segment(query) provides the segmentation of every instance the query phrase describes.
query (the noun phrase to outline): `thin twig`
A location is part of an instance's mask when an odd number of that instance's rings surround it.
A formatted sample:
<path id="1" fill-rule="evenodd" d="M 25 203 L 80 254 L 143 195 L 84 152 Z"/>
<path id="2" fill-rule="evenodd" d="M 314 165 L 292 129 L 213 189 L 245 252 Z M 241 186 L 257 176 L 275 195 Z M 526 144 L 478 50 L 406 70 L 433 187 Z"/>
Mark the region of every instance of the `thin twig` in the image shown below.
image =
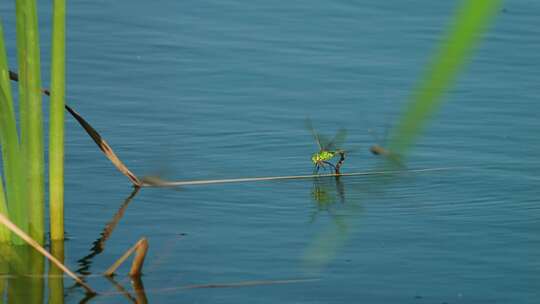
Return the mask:
<path id="1" fill-rule="evenodd" d="M 413 173 L 437 171 L 456 169 L 461 167 L 441 167 L 439 168 L 414 169 L 408 170 L 378 171 L 372 171 L 336 174 L 335 173 L 329 174 L 300 175 L 294 176 L 285 176 L 263 177 L 240 178 L 232 179 L 199 180 L 187 181 L 170 181 L 162 180 L 159 185 L 142 183 L 141 187 L 173 187 L 191 185 L 200 185 L 224 183 L 254 182 L 261 181 L 283 180 L 298 179 L 308 179 L 326 177 L 353 176 L 377 175 L 406 173 Z"/>

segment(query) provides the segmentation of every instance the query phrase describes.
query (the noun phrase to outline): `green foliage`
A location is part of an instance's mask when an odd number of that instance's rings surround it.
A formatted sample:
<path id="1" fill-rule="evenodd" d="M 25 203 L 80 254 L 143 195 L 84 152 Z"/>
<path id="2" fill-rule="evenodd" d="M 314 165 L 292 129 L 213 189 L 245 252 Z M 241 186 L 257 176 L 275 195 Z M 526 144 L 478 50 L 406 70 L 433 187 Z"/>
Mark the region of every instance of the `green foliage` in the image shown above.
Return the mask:
<path id="1" fill-rule="evenodd" d="M 55 134 L 49 137 L 49 195 L 51 239 L 56 240 L 63 240 L 64 236 L 64 210 L 63 206 L 64 200 L 64 118 L 65 96 L 65 0 L 54 0 L 53 5 L 53 18 L 51 72 L 51 94 L 49 134 Z"/>
<path id="2" fill-rule="evenodd" d="M 0 175 L 0 213 L 4 214 L 8 214 L 7 207 L 7 203 L 5 199 L 5 193 L 1 180 L 1 173 Z M 6 242 L 10 240 L 10 235 L 8 230 L 4 227 L 0 227 L 0 244 Z"/>
<path id="3" fill-rule="evenodd" d="M 44 147 L 44 132 L 43 128 L 40 56 L 37 5 L 36 0 L 15 0 L 18 73 L 19 77 L 18 99 L 19 103 L 19 134 L 16 121 L 3 33 L 0 19 L 0 145 L 2 149 L 3 173 L 5 180 L 5 188 L 0 186 L 0 212 L 6 213 L 15 224 L 39 243 L 43 243 L 45 218 L 44 209 L 45 196 Z M 52 79 L 53 83 L 53 106 L 51 106 L 51 154 L 51 194 L 55 203 L 51 210 L 55 212 L 50 222 L 62 227 L 54 230 L 54 236 L 63 238 L 63 148 L 64 135 L 63 126 L 64 118 L 65 66 L 65 0 L 56 0 L 54 10 Z M 0 227 L 0 242 L 8 241 L 9 236 L 4 227 Z M 20 238 L 13 236 L 12 241 L 17 244 L 23 243 Z M 55 216 L 62 216 L 62 220 L 58 220 Z M 0 184 L 3 182 L 0 174 Z"/>
<path id="4" fill-rule="evenodd" d="M 25 91 L 25 103 L 21 105 L 21 122 L 25 122 L 27 128 L 21 130 L 21 149 L 23 157 L 23 171 L 26 175 L 27 184 L 26 201 L 28 205 L 29 229 L 30 236 L 39 242 L 43 244 L 44 234 L 44 145 L 41 90 L 39 36 L 38 29 L 37 6 L 35 0 L 16 0 L 23 6 L 17 10 L 17 19 L 23 18 L 23 24 L 17 21 L 17 27 L 24 26 L 21 30 L 17 29 L 17 39 L 24 39 L 24 50 L 18 53 L 23 53 L 25 57 L 19 57 L 19 62 L 24 61 L 23 65 L 19 67 L 19 78 L 24 79 Z"/>
<path id="5" fill-rule="evenodd" d="M 25 215 L 26 208 L 22 203 L 21 196 L 23 192 L 23 184 L 22 171 L 20 167 L 21 162 L 20 155 L 19 142 L 17 130 L 9 77 L 9 72 L 7 64 L 7 59 L 3 37 L 3 30 L 0 19 L 0 145 L 2 149 L 3 173 L 5 178 L 6 192 L 2 188 L 0 179 L 0 212 L 5 213 L 9 210 L 9 214 L 15 223 L 25 231 L 27 228 L 27 218 Z M 0 227 L 0 241 L 6 241 L 6 231 L 4 227 Z"/>
<path id="6" fill-rule="evenodd" d="M 491 20 L 500 8 L 502 0 L 464 0 L 453 20 L 446 35 L 441 41 L 440 45 L 420 82 L 411 96 L 406 110 L 392 134 L 389 145 L 390 150 L 399 154 L 404 155 L 421 133 L 430 118 L 441 105 L 444 93 L 450 88 L 456 79 L 458 74 L 465 66 L 470 58 L 473 51 L 480 41 Z"/>

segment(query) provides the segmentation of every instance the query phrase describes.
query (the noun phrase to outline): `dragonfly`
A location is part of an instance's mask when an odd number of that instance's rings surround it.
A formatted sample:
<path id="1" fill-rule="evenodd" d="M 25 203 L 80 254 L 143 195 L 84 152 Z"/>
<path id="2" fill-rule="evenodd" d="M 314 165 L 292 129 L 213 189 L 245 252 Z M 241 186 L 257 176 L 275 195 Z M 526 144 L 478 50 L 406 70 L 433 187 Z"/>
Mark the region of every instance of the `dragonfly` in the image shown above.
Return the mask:
<path id="1" fill-rule="evenodd" d="M 387 149 L 382 145 L 375 143 L 369 149 L 372 154 L 377 156 L 381 156 L 388 160 L 389 160 L 396 165 L 401 166 L 405 166 L 402 162 L 401 157 L 397 154 Z M 375 138 L 376 142 L 381 142 L 375 131 L 371 129 L 368 129 L 368 132 Z M 388 128 L 386 128 L 385 131 L 383 138 L 383 142 L 387 142 L 386 141 L 388 134 Z"/>
<path id="2" fill-rule="evenodd" d="M 311 159 L 314 165 L 314 174 L 318 174 L 320 168 L 326 169 L 327 166 L 333 169 L 336 174 L 340 174 L 340 169 L 345 160 L 346 151 L 342 149 L 338 148 L 345 140 L 347 133 L 344 128 L 339 129 L 335 136 L 330 141 L 326 137 L 316 132 L 310 119 L 306 119 L 306 127 L 312 134 L 319 150 L 312 155 Z M 334 165 L 331 161 L 339 156 L 339 158 Z"/>
<path id="3" fill-rule="evenodd" d="M 377 143 L 373 144 L 370 148 L 370 152 L 374 155 L 388 156 L 392 153 L 388 150 L 378 143 L 380 143 L 381 141 L 377 134 L 376 133 L 373 129 L 368 129 L 368 133 L 370 133 L 375 139 Z M 385 128 L 385 132 L 383 138 L 383 142 L 386 142 L 387 137 L 388 133 L 388 128 Z"/>

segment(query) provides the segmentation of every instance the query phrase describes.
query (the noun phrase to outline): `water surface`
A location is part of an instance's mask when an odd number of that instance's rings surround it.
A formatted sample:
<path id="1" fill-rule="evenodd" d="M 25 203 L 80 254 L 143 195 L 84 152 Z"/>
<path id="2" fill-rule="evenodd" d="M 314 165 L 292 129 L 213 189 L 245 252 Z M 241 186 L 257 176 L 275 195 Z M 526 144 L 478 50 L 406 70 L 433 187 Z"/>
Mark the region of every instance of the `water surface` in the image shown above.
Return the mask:
<path id="1" fill-rule="evenodd" d="M 540 8 L 536 1 L 508 0 L 471 62 L 449 94 L 446 103 L 408 157 L 407 168 L 460 167 L 450 170 L 393 176 L 344 177 L 337 182 L 333 179 L 285 181 L 185 187 L 180 190 L 143 189 L 132 200 L 101 253 L 89 256 L 93 243 L 132 191 L 127 178 L 116 172 L 72 118 L 67 118 L 66 227 L 69 239 L 65 244 L 66 265 L 86 275 L 93 288 L 112 293 L 94 298 L 89 302 L 114 303 L 129 301 L 99 274 L 143 235 L 150 240 L 150 250 L 142 279 L 149 303 L 204 302 L 319 303 L 537 303 L 540 298 L 540 266 L 539 149 L 540 24 L 536 15 Z M 346 161 L 344 172 L 375 170 L 381 162 L 367 150 L 375 141 L 368 129 L 375 129 L 381 137 L 395 122 L 456 7 L 454 2 L 428 1 L 241 1 L 93 1 L 70 2 L 68 12 L 68 102 L 96 127 L 133 171 L 140 175 L 160 173 L 171 179 L 195 179 L 310 174 L 310 156 L 317 148 L 303 123 L 309 115 L 319 131 L 330 135 L 340 127 L 348 128 L 348 145 L 361 148 Z M 232 288 L 180 289 L 189 285 L 314 278 L 310 281 Z M 48 68 L 49 3 L 42 3 L 41 15 L 44 68 Z M 14 41 L 12 4 L 1 2 L 0 9 L 8 41 Z M 77 303 L 85 298 L 82 288 L 65 288 L 65 303 Z M 123 267 L 117 280 L 131 290 Z M 13 56 L 14 43 L 8 46 Z"/>

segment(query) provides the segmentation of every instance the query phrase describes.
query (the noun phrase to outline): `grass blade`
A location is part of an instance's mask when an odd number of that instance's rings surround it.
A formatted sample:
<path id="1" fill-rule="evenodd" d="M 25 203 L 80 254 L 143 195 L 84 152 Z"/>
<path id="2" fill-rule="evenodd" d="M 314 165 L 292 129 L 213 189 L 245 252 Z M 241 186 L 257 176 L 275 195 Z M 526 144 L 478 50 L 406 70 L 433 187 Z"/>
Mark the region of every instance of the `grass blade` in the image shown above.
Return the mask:
<path id="1" fill-rule="evenodd" d="M 26 93 L 28 109 L 27 110 L 29 122 L 26 159 L 24 162 L 28 176 L 27 194 L 29 223 L 29 233 L 31 237 L 42 245 L 44 241 L 45 195 L 44 164 L 44 144 L 41 91 L 39 35 L 38 27 L 37 5 L 35 0 L 26 0 L 26 41 L 27 55 L 26 59 L 28 68 L 27 79 L 27 89 Z"/>
<path id="2" fill-rule="evenodd" d="M 29 126 L 29 122 L 27 94 L 27 81 L 26 76 L 28 73 L 27 63 L 26 32 L 26 14 L 25 9 L 26 1 L 22 0 L 15 0 L 16 18 L 16 39 L 18 68 L 23 77 L 21 77 L 18 88 L 19 112 L 20 142 L 19 153 L 20 151 L 20 171 L 22 176 L 20 182 L 21 189 L 27 189 L 28 183 L 26 176 L 26 171 L 23 165 L 24 159 L 28 149 L 27 142 Z M 10 216 L 23 231 L 28 231 L 29 227 L 29 216 L 28 218 L 29 206 L 27 200 L 27 191 L 21 191 L 20 202 L 13 202 L 8 205 Z M 15 244 L 25 244 L 21 239 L 16 237 L 11 241 Z"/>
<path id="3" fill-rule="evenodd" d="M 27 222 L 25 214 L 26 208 L 21 202 L 20 198 L 23 188 L 21 176 L 19 150 L 19 142 L 11 89 L 11 85 L 9 81 L 9 73 L 3 35 L 2 21 L 0 19 L 0 142 L 5 180 L 6 190 L 1 192 L 0 212 L 7 215 L 8 209 L 11 218 L 24 229 L 27 229 Z M 7 241 L 4 237 L 6 232 L 5 228 L 0 228 L 0 241 Z"/>
<path id="4" fill-rule="evenodd" d="M 432 63 L 428 67 L 426 73 L 419 83 L 418 87 L 414 90 L 407 108 L 396 128 L 392 133 L 389 144 L 390 150 L 402 155 L 410 148 L 421 133 L 427 122 L 440 106 L 443 100 L 443 95 L 455 81 L 459 73 L 468 62 L 474 49 L 479 43 L 490 22 L 498 11 L 502 2 L 501 0 L 481 0 L 477 1 L 463 0 L 446 35 L 434 56 Z"/>
<path id="5" fill-rule="evenodd" d="M 26 182 L 24 202 L 28 203 L 25 215 L 29 218 L 28 222 L 29 226 L 28 230 L 30 235 L 40 243 L 44 241 L 44 149 L 42 111 L 40 65 L 39 39 L 37 9 L 36 0 L 16 0 L 16 7 L 17 20 L 16 25 L 18 54 L 21 82 L 20 93 L 23 97 L 20 107 L 21 135 L 21 152 L 23 159 L 22 164 Z"/>
<path id="6" fill-rule="evenodd" d="M 49 198 L 50 220 L 50 232 L 52 240 L 64 240 L 64 118 L 65 96 L 65 0 L 54 0 L 53 5 L 52 55 L 51 64 L 51 83 L 50 114 L 49 137 Z"/>
<path id="7" fill-rule="evenodd" d="M 3 184 L 2 179 L 0 173 L 0 215 L 7 216 L 8 212 L 7 210 L 7 206 L 5 198 L 5 192 L 3 188 Z M 0 244 L 8 242 L 10 240 L 10 236 L 9 232 L 5 227 L 1 227 L 0 230 Z"/>

